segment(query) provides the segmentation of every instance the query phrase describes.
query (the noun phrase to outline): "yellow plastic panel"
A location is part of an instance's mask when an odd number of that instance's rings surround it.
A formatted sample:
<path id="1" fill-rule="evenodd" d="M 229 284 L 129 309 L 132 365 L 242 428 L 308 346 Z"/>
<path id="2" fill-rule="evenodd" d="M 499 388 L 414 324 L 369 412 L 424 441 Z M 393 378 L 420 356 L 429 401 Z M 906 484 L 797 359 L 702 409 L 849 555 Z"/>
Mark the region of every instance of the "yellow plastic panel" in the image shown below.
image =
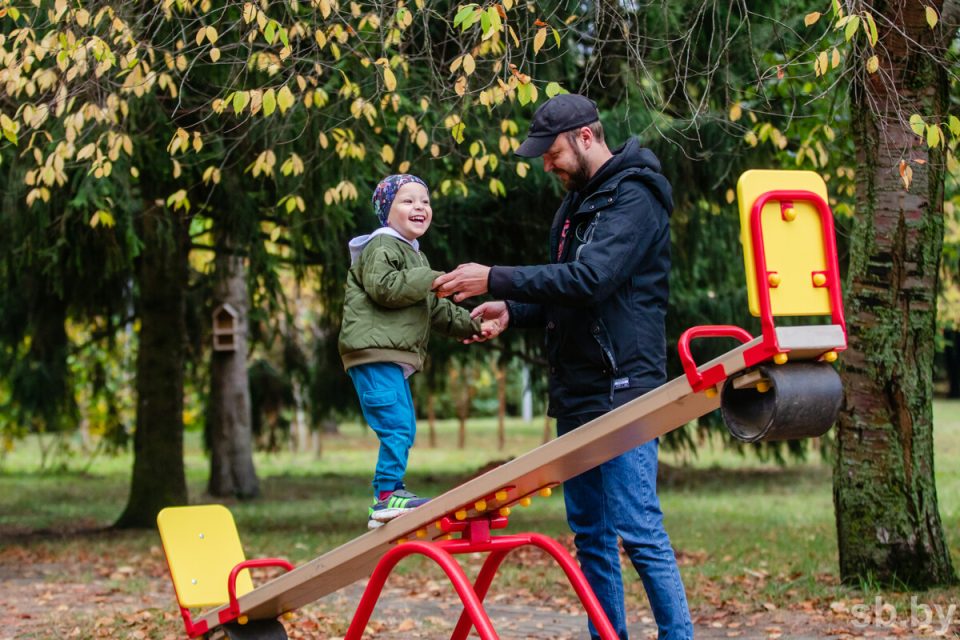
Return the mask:
<path id="1" fill-rule="evenodd" d="M 227 582 L 231 569 L 245 558 L 232 515 L 229 510 L 219 504 L 164 508 L 157 516 L 158 527 L 180 606 L 190 608 L 224 604 L 229 600 Z M 254 589 L 248 570 L 244 570 L 239 573 L 237 581 L 237 596 L 241 595 Z"/>
<path id="2" fill-rule="evenodd" d="M 783 220 L 779 200 L 770 200 L 764 207 L 761 217 L 767 271 L 776 273 L 780 280 L 778 287 L 769 289 L 773 316 L 827 315 L 831 313 L 828 287 L 815 287 L 812 281 L 813 272 L 824 271 L 827 267 L 821 218 L 816 207 L 810 202 L 794 202 L 796 217 L 793 221 Z M 754 250 L 750 229 L 750 215 L 754 203 L 759 196 L 771 190 L 803 190 L 812 192 L 827 200 L 826 185 L 817 173 L 810 171 L 750 170 L 740 176 L 737 189 L 741 226 L 741 242 L 743 249 L 750 312 L 755 316 L 760 316 L 760 308 L 754 261 Z"/>

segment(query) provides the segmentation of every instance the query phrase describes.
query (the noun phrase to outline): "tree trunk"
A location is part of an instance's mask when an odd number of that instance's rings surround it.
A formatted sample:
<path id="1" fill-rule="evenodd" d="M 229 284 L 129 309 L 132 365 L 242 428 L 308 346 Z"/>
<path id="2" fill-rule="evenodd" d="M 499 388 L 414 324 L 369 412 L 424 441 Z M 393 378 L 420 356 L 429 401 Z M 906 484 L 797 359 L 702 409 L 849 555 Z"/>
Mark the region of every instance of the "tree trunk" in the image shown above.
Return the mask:
<path id="1" fill-rule="evenodd" d="M 505 425 L 506 403 L 506 368 L 501 366 L 494 360 L 495 374 L 497 383 L 498 409 L 497 435 L 498 451 L 502 451 L 505 447 Z"/>
<path id="2" fill-rule="evenodd" d="M 944 147 L 931 149 L 911 131 L 908 120 L 914 112 L 939 123 L 945 113 L 946 71 L 933 57 L 943 53 L 941 28 L 931 30 L 924 19 L 925 3 L 900 1 L 873 4 L 881 37 L 876 51 L 882 64 L 878 73 L 862 75 L 853 90 L 854 141 L 858 150 L 857 209 L 852 239 L 847 306 L 849 349 L 842 359 L 846 397 L 839 423 L 834 485 L 841 576 L 846 582 L 868 578 L 918 589 L 955 580 L 939 517 L 934 479 L 932 405 L 937 282 L 943 235 Z M 931 2 L 938 10 L 943 2 Z"/>
<path id="3" fill-rule="evenodd" d="M 235 313 L 235 331 L 230 341 L 232 349 L 212 351 L 210 409 L 210 474 L 208 488 L 209 495 L 221 497 L 235 496 L 241 499 L 255 498 L 261 493 L 253 461 L 253 439 L 250 392 L 247 365 L 248 294 L 243 257 L 235 254 L 234 243 L 228 234 L 219 234 L 214 291 L 215 308 L 228 304 Z"/>
<path id="4" fill-rule="evenodd" d="M 427 407 L 428 430 L 429 442 L 429 447 L 433 449 L 437 448 L 436 428 L 435 395 L 432 390 L 428 390 Z"/>
<path id="5" fill-rule="evenodd" d="M 166 506 L 188 504 L 183 458 L 183 388 L 186 345 L 185 296 L 187 281 L 187 245 L 186 222 L 180 214 L 160 206 L 147 210 L 142 219 L 143 250 L 138 267 L 139 309 L 140 330 L 136 370 L 137 406 L 136 429 L 134 436 L 134 462 L 130 493 L 126 507 L 115 526 L 122 528 L 154 528 L 157 513 Z"/>

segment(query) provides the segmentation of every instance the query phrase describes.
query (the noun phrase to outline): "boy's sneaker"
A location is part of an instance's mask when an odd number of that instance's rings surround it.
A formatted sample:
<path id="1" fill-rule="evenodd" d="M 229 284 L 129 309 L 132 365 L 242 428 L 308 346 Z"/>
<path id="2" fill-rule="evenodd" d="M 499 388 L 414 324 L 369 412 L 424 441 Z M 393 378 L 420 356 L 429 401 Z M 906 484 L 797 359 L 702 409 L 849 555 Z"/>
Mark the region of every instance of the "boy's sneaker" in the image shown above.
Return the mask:
<path id="1" fill-rule="evenodd" d="M 373 529 L 377 528 L 386 522 L 429 501 L 429 498 L 422 498 L 404 489 L 398 489 L 382 500 L 376 501 L 368 508 L 368 528 Z"/>

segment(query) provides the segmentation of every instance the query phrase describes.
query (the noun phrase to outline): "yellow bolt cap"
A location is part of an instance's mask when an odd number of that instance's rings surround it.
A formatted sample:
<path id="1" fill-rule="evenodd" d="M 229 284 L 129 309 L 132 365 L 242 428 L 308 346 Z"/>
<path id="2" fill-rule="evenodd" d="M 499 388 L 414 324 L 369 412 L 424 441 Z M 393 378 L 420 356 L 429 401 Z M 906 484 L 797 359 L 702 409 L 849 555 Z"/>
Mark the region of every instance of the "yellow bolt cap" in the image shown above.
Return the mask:
<path id="1" fill-rule="evenodd" d="M 838 358 L 838 353 L 835 351 L 829 351 L 823 355 L 823 359 L 827 362 L 835 362 Z"/>
<path id="2" fill-rule="evenodd" d="M 552 494 L 552 489 L 549 487 L 545 487 L 541 489 L 540 488 L 539 495 L 541 496 L 547 498 L 545 497 L 550 497 Z"/>
<path id="3" fill-rule="evenodd" d="M 815 286 L 820 287 L 824 286 L 827 282 L 827 278 L 825 274 L 821 273 L 814 274 L 812 279 Z"/>
<path id="4" fill-rule="evenodd" d="M 396 539 L 396 544 L 399 545 L 403 544 L 407 542 L 407 539 L 403 537 Z"/>
<path id="5" fill-rule="evenodd" d="M 532 502 L 531 498 L 527 497 L 523 497 L 525 498 L 521 498 L 519 502 L 521 506 L 526 507 L 530 506 L 531 502 Z"/>
<path id="6" fill-rule="evenodd" d="M 291 611 L 290 611 L 283 613 L 283 618 L 286 620 L 292 620 L 295 618 L 295 614 Z"/>
<path id="7" fill-rule="evenodd" d="M 237 622 L 241 625 L 243 625 L 247 624 L 249 620 L 247 615 L 242 615 L 237 618 Z"/>
<path id="8" fill-rule="evenodd" d="M 796 217 L 797 213 L 794 207 L 788 207 L 783 209 L 783 218 L 788 221 L 793 221 Z"/>
<path id="9" fill-rule="evenodd" d="M 508 496 L 508 492 L 505 490 L 500 490 L 496 492 L 495 496 L 497 500 L 502 501 L 506 500 Z"/>
<path id="10" fill-rule="evenodd" d="M 768 280 L 769 286 L 776 288 L 781 284 L 782 280 L 781 276 L 776 273 L 770 273 L 768 276 Z"/>
<path id="11" fill-rule="evenodd" d="M 418 529 L 416 533 L 417 538 L 425 538 L 427 535 L 427 530 L 425 529 Z"/>
<path id="12" fill-rule="evenodd" d="M 777 353 L 773 358 L 774 362 L 779 365 L 785 364 L 788 360 L 788 353 Z"/>
<path id="13" fill-rule="evenodd" d="M 508 507 L 501 507 L 498 512 L 500 516 L 505 517 L 509 516 L 512 510 Z"/>
<path id="14" fill-rule="evenodd" d="M 761 393 L 766 393 L 769 389 L 770 387 L 768 383 L 764 382 L 758 382 L 756 386 L 756 390 Z"/>
<path id="15" fill-rule="evenodd" d="M 467 516 L 467 512 L 466 511 L 461 509 L 456 512 L 455 515 L 456 520 L 460 521 L 465 520 Z"/>
<path id="16" fill-rule="evenodd" d="M 487 507 L 485 500 L 478 500 L 474 505 L 474 506 L 477 511 L 482 513 L 482 512 L 486 511 Z"/>
<path id="17" fill-rule="evenodd" d="M 711 398 L 713 398 L 717 396 L 717 390 L 715 386 L 706 389 L 705 392 L 706 397 Z"/>

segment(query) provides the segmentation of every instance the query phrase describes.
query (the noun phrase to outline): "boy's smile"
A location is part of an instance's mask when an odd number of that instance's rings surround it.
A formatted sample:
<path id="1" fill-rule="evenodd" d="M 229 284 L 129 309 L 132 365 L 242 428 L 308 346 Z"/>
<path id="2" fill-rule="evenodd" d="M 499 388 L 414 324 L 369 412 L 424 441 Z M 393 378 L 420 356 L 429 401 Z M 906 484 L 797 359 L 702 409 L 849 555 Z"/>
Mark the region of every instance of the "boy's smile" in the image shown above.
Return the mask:
<path id="1" fill-rule="evenodd" d="M 429 191 L 421 184 L 414 182 L 409 182 L 400 187 L 392 203 L 387 220 L 387 225 L 395 230 L 408 240 L 412 241 L 422 236 L 428 229 L 432 220 L 432 214 Z"/>

